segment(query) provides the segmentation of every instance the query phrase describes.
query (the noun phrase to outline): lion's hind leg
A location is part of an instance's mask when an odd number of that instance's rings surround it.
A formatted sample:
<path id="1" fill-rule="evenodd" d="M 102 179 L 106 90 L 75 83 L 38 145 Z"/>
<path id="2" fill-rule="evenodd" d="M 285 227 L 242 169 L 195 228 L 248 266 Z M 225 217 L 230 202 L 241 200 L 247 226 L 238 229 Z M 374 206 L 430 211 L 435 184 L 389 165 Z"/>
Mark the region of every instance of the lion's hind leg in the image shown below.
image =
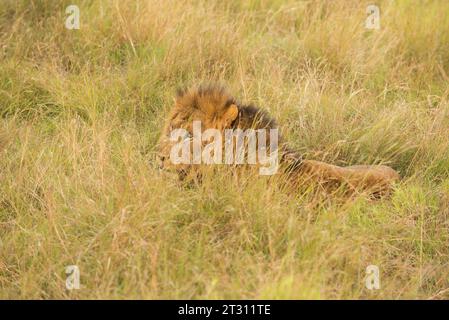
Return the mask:
<path id="1" fill-rule="evenodd" d="M 370 192 L 374 197 L 379 198 L 390 194 L 394 183 L 400 180 L 399 174 L 393 169 L 387 166 L 381 165 L 356 165 L 354 166 L 344 167 L 345 175 L 345 179 L 357 190 L 365 191 L 366 190 Z"/>
<path id="2" fill-rule="evenodd" d="M 399 180 L 399 174 L 390 167 L 378 165 L 360 165 L 345 167 L 341 167 L 314 160 L 303 160 L 302 167 L 303 178 L 309 179 L 317 182 L 321 185 L 328 189 L 334 189 L 344 185 L 348 188 L 351 193 L 367 192 L 376 198 L 387 195 L 391 192 L 393 183 Z"/>

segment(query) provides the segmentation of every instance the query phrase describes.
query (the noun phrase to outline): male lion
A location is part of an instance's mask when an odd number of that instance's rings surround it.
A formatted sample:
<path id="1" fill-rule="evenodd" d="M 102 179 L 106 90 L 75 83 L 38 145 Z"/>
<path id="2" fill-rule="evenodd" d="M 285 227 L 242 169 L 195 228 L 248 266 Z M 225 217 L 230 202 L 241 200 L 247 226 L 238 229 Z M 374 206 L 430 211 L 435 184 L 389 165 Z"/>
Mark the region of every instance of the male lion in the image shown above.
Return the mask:
<path id="1" fill-rule="evenodd" d="M 226 129 L 277 129 L 277 124 L 266 112 L 251 105 L 243 105 L 239 103 L 222 87 L 214 85 L 207 85 L 179 91 L 175 99 L 175 103 L 167 120 L 158 144 L 159 157 L 161 161 L 161 168 L 167 169 L 172 168 L 183 178 L 189 175 L 198 175 L 201 165 L 194 165 L 190 163 L 178 164 L 173 164 L 170 158 L 170 153 L 174 143 L 170 138 L 171 132 L 175 129 L 183 129 L 188 133 L 186 139 L 192 139 L 194 121 L 200 121 L 202 131 L 209 129 L 216 129 L 222 131 Z M 365 191 L 372 195 L 377 196 L 388 194 L 391 190 L 392 184 L 399 179 L 398 173 L 390 167 L 381 165 L 360 165 L 341 167 L 318 161 L 304 159 L 299 153 L 290 149 L 280 137 L 277 150 L 281 171 L 290 183 L 295 186 L 307 182 L 315 182 L 327 189 L 333 189 L 340 186 L 345 186 L 351 192 Z M 269 144 L 269 137 L 267 137 L 267 144 Z"/>

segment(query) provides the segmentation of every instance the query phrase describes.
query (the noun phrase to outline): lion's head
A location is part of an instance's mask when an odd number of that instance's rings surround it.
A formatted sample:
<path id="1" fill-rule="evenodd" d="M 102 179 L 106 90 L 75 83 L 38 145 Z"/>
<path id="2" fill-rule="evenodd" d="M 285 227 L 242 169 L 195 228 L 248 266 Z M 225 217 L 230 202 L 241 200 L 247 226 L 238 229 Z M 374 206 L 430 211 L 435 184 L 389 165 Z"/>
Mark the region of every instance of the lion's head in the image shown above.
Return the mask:
<path id="1" fill-rule="evenodd" d="M 174 105 L 165 124 L 158 146 L 158 154 L 161 168 L 169 169 L 171 168 L 183 173 L 191 166 L 187 164 L 173 164 L 170 158 L 170 152 L 172 147 L 176 142 L 171 141 L 170 137 L 172 132 L 177 129 L 184 129 L 186 132 L 185 140 L 192 138 L 194 121 L 199 121 L 201 124 L 201 131 L 203 132 L 208 129 L 216 129 L 221 131 L 231 127 L 233 123 L 238 117 L 239 111 L 236 100 L 222 87 L 210 85 L 212 86 L 202 86 L 186 90 L 180 90 L 175 98 Z"/>

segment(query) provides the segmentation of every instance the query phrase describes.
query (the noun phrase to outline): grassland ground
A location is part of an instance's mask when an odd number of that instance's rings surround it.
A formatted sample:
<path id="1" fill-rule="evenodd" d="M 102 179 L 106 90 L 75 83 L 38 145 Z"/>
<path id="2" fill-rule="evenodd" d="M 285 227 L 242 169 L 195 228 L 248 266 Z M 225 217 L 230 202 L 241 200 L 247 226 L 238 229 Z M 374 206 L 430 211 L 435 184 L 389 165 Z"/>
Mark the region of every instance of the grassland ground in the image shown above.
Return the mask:
<path id="1" fill-rule="evenodd" d="M 80 30 L 65 29 L 66 8 L 72 1 L 2 0 L 0 8 L 0 298 L 73 299 L 117 298 L 172 299 L 184 298 L 357 299 L 449 298 L 449 1 L 376 1 L 380 9 L 380 30 L 365 29 L 367 1 L 287 1 L 265 0 L 235 1 L 131 1 L 75 1 L 80 10 Z M 391 165 L 403 176 L 390 200 L 372 201 L 362 195 L 349 199 L 337 196 L 324 197 L 309 189 L 290 195 L 262 178 L 250 175 L 237 181 L 223 167 L 205 178 L 201 185 L 186 187 L 156 168 L 155 146 L 177 88 L 213 80 L 227 84 L 239 99 L 267 109 L 278 121 L 286 140 L 308 158 L 343 165 L 363 163 Z M 78 265 L 82 282 L 79 290 L 66 290 L 65 266 Z M 366 266 L 378 265 L 380 273 L 380 290 L 368 290 L 365 286 Z"/>

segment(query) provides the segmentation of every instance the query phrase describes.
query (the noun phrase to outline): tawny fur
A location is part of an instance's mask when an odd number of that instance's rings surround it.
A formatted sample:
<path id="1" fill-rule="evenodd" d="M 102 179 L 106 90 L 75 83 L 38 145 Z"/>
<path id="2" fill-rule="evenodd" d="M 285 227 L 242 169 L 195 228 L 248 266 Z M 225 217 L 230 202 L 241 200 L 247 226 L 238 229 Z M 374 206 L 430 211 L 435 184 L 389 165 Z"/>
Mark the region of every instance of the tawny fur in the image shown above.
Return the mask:
<path id="1" fill-rule="evenodd" d="M 166 122 L 158 145 L 162 168 L 173 168 L 183 177 L 192 170 L 193 165 L 175 165 L 171 164 L 169 157 L 172 144 L 169 139 L 172 129 L 182 128 L 192 133 L 194 120 L 201 121 L 203 131 L 210 128 L 221 130 L 228 129 L 272 129 L 277 128 L 277 123 L 264 111 L 254 106 L 241 104 L 222 87 L 213 85 L 208 85 L 179 91 L 172 109 Z M 279 136 L 279 146 L 281 171 L 285 174 L 293 185 L 310 182 L 316 182 L 327 188 L 335 188 L 344 185 L 352 192 L 367 191 L 371 194 L 376 195 L 388 194 L 394 182 L 399 180 L 399 174 L 389 166 L 375 165 L 361 165 L 341 167 L 314 160 L 306 160 L 297 152 L 289 148 L 285 142 Z"/>

